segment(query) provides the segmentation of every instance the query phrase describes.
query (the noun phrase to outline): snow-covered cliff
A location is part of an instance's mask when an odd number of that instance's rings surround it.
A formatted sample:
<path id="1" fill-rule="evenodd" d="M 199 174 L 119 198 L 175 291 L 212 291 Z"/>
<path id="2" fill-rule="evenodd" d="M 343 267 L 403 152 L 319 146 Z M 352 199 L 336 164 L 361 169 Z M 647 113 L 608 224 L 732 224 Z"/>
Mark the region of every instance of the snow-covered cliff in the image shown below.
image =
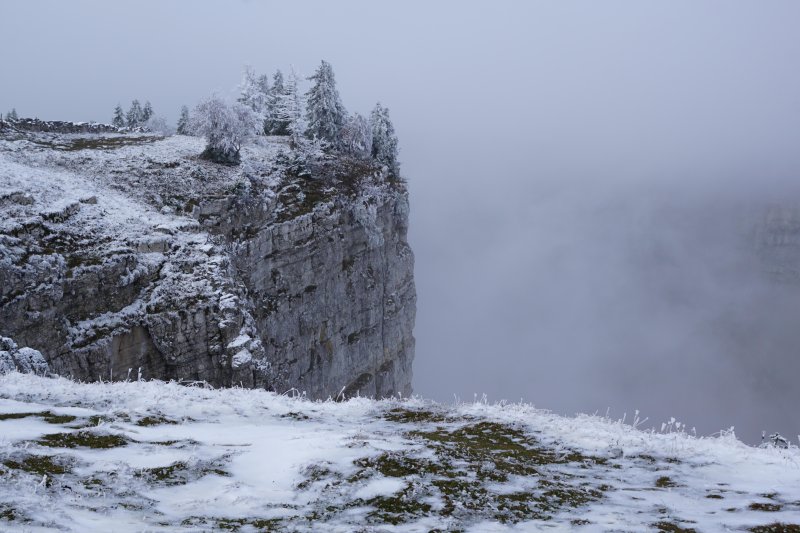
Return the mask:
<path id="1" fill-rule="evenodd" d="M 263 387 L 281 392 L 294 388 L 315 398 L 353 394 L 384 396 L 410 393 L 415 303 L 412 253 L 406 241 L 408 202 L 404 183 L 388 180 L 371 164 L 341 159 L 325 160 L 315 168 L 315 177 L 297 176 L 281 138 L 268 138 L 244 150 L 241 167 L 224 167 L 198 159 L 204 142 L 185 136 L 162 138 L 140 134 L 118 135 L 6 132 L 0 141 L 0 334 L 42 352 L 53 372 L 83 380 L 125 379 L 129 375 L 165 379 L 204 380 L 214 385 Z"/>

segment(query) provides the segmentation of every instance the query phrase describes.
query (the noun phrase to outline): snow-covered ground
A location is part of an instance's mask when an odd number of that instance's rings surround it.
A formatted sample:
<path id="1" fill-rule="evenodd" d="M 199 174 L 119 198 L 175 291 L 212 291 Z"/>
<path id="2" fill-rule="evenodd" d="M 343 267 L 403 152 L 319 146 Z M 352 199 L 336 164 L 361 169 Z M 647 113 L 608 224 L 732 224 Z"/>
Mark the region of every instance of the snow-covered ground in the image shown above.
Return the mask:
<path id="1" fill-rule="evenodd" d="M 596 416 L 560 417 L 527 405 L 474 403 L 444 406 L 416 399 L 377 401 L 357 398 L 344 402 L 312 402 L 257 390 L 232 389 L 220 390 L 153 381 L 82 384 L 63 379 L 11 373 L 0 377 L 0 531 L 197 531 L 220 530 L 261 531 L 466 531 L 483 532 L 557 530 L 604 531 L 796 531 L 800 520 L 800 449 L 746 447 L 731 432 L 714 438 L 695 438 L 671 423 L 658 433 L 641 431 L 624 422 Z"/>

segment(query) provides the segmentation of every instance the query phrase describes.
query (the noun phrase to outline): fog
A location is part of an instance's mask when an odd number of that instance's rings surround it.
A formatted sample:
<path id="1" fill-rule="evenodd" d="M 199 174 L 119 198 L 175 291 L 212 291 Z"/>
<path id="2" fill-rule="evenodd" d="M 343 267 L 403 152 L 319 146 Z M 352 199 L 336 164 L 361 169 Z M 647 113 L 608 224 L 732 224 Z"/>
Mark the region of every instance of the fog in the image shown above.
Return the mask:
<path id="1" fill-rule="evenodd" d="M 800 206 L 800 73 L 799 4 L 793 1 L 557 2 L 110 2 L 7 1 L 0 3 L 3 36 L 0 112 L 16 107 L 22 117 L 109 121 L 115 104 L 150 99 L 156 111 L 174 122 L 181 104 L 192 104 L 212 91 L 232 96 L 245 63 L 267 74 L 290 65 L 309 75 L 322 58 L 331 62 L 347 109 L 367 113 L 378 99 L 389 108 L 400 138 L 402 169 L 411 190 L 411 244 L 415 251 L 418 305 L 414 386 L 419 395 L 443 401 L 486 395 L 489 400 L 523 400 L 557 412 L 609 412 L 616 418 L 637 409 L 657 427 L 672 415 L 705 435 L 735 425 L 738 437 L 755 443 L 763 430 L 798 435 L 800 281 L 790 275 L 800 268 L 798 246 L 766 247 L 762 221 Z"/>

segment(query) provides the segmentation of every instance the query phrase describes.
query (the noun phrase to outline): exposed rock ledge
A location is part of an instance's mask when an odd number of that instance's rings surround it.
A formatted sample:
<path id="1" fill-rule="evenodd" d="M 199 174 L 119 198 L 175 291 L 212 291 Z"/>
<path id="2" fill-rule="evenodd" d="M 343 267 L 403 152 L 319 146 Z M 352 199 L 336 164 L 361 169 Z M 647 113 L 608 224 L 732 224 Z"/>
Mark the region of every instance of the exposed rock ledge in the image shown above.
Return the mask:
<path id="1" fill-rule="evenodd" d="M 142 378 L 204 380 L 216 386 L 264 387 L 281 393 L 293 388 L 314 398 L 358 394 L 378 397 L 411 393 L 415 300 L 412 252 L 407 243 L 408 203 L 404 184 L 387 182 L 375 167 L 352 161 L 329 161 L 316 180 L 294 176 L 288 168 L 285 145 L 276 138 L 243 152 L 243 166 L 232 170 L 199 160 L 201 140 L 179 136 L 164 139 L 112 137 L 114 149 L 55 150 L 38 139 L 0 140 L 0 334 L 40 351 L 53 372 L 83 380 Z"/>

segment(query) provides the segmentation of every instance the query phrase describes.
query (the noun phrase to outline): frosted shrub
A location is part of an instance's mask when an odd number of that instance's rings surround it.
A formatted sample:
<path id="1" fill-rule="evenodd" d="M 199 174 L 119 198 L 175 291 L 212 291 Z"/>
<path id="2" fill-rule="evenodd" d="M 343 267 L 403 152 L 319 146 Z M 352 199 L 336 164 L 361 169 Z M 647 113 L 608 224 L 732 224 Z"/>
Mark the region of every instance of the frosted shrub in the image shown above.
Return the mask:
<path id="1" fill-rule="evenodd" d="M 213 95 L 200 103 L 195 108 L 190 121 L 190 129 L 197 135 L 205 137 L 207 141 L 207 146 L 202 156 L 218 163 L 233 165 L 240 164 L 240 152 L 242 145 L 253 137 L 256 133 L 258 119 L 252 109 L 240 103 L 229 105 L 217 96 Z"/>

